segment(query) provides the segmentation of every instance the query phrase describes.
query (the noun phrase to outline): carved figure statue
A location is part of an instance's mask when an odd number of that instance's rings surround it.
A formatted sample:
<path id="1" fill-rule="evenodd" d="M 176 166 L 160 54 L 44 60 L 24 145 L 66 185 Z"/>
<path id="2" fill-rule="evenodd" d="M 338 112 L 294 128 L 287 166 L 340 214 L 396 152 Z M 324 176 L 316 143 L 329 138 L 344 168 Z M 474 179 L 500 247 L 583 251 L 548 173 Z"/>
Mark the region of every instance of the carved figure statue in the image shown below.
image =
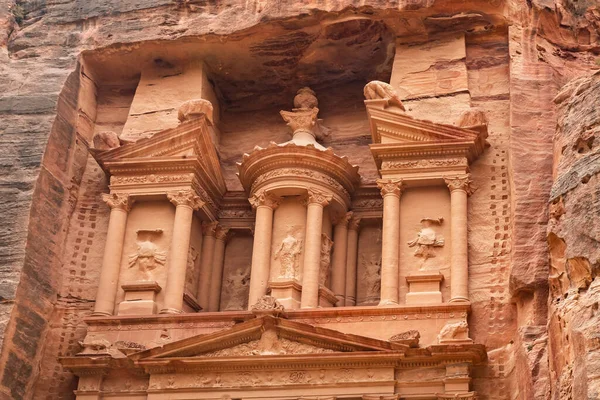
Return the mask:
<path id="1" fill-rule="evenodd" d="M 333 245 L 333 241 L 325 234 L 322 234 L 321 241 L 321 257 L 319 275 L 319 281 L 320 285 L 325 285 L 327 280 L 329 276 L 331 260 L 331 250 Z"/>
<path id="2" fill-rule="evenodd" d="M 227 304 L 225 307 L 225 311 L 236 310 L 240 310 L 244 309 L 246 305 L 245 302 L 247 298 L 250 275 L 250 267 L 236 269 L 238 270 L 225 279 L 228 287 L 229 297 Z"/>
<path id="3" fill-rule="evenodd" d="M 468 325 L 466 321 L 458 321 L 460 322 L 448 323 L 443 327 L 438 336 L 438 341 L 441 343 L 446 340 L 459 339 L 468 339 Z"/>
<path id="4" fill-rule="evenodd" d="M 364 95 L 367 100 L 386 99 L 388 106 L 395 106 L 399 108 L 404 111 L 405 109 L 398 95 L 393 87 L 389 84 L 385 82 L 379 81 L 370 81 L 364 88 Z"/>
<path id="5" fill-rule="evenodd" d="M 280 246 L 274 255 L 274 259 L 279 259 L 280 263 L 280 269 L 279 278 L 286 278 L 291 279 L 296 278 L 298 266 L 298 260 L 302 247 L 302 241 L 295 238 L 292 234 L 288 233 L 286 237 L 283 240 Z"/>
<path id="6" fill-rule="evenodd" d="M 152 277 L 152 271 L 156 269 L 157 267 L 165 265 L 167 257 L 165 251 L 160 251 L 155 243 L 148 241 L 138 242 L 138 248 L 137 252 L 129 256 L 129 268 L 133 267 L 137 264 L 140 272 L 142 273 L 142 278 L 149 281 Z"/>
<path id="7" fill-rule="evenodd" d="M 380 294 L 381 284 L 381 278 L 380 274 L 381 268 L 381 259 L 374 254 L 372 254 L 368 260 L 363 254 L 362 259 L 363 269 L 362 278 L 362 282 L 365 288 L 366 293 L 365 296 L 368 299 L 374 299 L 379 298 Z"/>
<path id="8" fill-rule="evenodd" d="M 408 242 L 409 247 L 418 246 L 414 253 L 414 256 L 419 257 L 423 257 L 425 260 L 436 256 L 433 250 L 434 247 L 443 247 L 445 242 L 443 237 L 436 233 L 432 226 L 435 225 L 441 225 L 444 219 L 440 217 L 436 219 L 426 218 L 421 219 L 422 228 L 418 233 L 416 238 Z"/>

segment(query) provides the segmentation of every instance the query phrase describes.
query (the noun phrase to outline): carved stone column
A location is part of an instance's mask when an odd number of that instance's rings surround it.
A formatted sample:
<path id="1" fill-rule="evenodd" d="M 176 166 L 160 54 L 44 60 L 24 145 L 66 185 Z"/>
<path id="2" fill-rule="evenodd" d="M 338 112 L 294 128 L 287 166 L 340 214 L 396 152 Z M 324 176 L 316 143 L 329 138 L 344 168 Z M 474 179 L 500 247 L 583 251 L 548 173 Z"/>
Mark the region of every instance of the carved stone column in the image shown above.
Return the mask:
<path id="1" fill-rule="evenodd" d="M 333 238 L 334 242 L 332 260 L 331 287 L 338 301 L 337 305 L 341 306 L 344 305 L 345 299 L 346 273 L 347 248 L 348 238 L 348 223 L 354 213 L 349 212 L 344 214 L 335 225 Z"/>
<path id="2" fill-rule="evenodd" d="M 213 262 L 216 231 L 218 226 L 218 222 L 214 221 L 212 222 L 203 222 L 202 227 L 203 237 L 200 270 L 197 293 L 197 299 L 203 310 L 208 311 L 209 305 L 211 278 L 211 274 L 213 267 Z"/>
<path id="3" fill-rule="evenodd" d="M 183 298 L 190 243 L 191 229 L 194 210 L 201 208 L 204 204 L 196 194 L 191 190 L 184 190 L 167 193 L 167 197 L 176 207 L 171 243 L 169 251 L 167 281 L 163 308 L 159 313 L 181 313 L 183 310 Z"/>
<path id="4" fill-rule="evenodd" d="M 102 194 L 102 200 L 106 202 L 111 209 L 105 247 L 99 284 L 93 316 L 106 316 L 113 315 L 118 284 L 127 218 L 128 212 L 130 211 L 133 201 L 129 195 L 113 193 L 111 194 Z"/>
<path id="5" fill-rule="evenodd" d="M 256 210 L 256 215 L 253 246 L 248 308 L 250 309 L 262 296 L 266 295 L 270 271 L 271 244 L 273 221 L 273 212 L 279 205 L 279 198 L 264 192 L 260 192 L 249 199 L 249 201 Z"/>
<path id="6" fill-rule="evenodd" d="M 321 240 L 323 217 L 323 209 L 332 200 L 332 196 L 320 191 L 312 189 L 308 189 L 308 197 L 306 201 L 307 207 L 307 215 L 305 239 L 305 247 L 302 288 L 301 303 L 301 308 L 316 308 L 318 305 L 319 287 L 319 275 L 321 256 Z"/>
<path id="7" fill-rule="evenodd" d="M 467 225 L 467 199 L 471 192 L 470 186 L 471 182 L 470 175 L 466 174 L 459 176 L 446 178 L 444 179 L 450 190 L 451 196 L 451 295 L 450 302 L 464 302 L 469 301 L 468 292 L 468 248 Z"/>
<path id="8" fill-rule="evenodd" d="M 382 247 L 381 282 L 381 291 L 380 306 L 395 305 L 399 304 L 399 244 L 400 222 L 400 198 L 402 186 L 402 181 L 399 179 L 379 179 L 377 183 L 383 197 L 383 214 Z"/>
<path id="9" fill-rule="evenodd" d="M 228 239 L 230 229 L 219 226 L 216 231 L 214 250 L 214 254 L 212 264 L 213 273 L 211 276 L 210 294 L 208 311 L 219 311 L 220 298 L 221 294 L 223 269 L 226 243 Z"/>
<path id="10" fill-rule="evenodd" d="M 356 303 L 356 290 L 357 268 L 357 253 L 358 249 L 359 227 L 361 218 L 353 216 L 349 221 L 348 230 L 346 266 L 345 298 L 345 306 L 354 306 Z"/>

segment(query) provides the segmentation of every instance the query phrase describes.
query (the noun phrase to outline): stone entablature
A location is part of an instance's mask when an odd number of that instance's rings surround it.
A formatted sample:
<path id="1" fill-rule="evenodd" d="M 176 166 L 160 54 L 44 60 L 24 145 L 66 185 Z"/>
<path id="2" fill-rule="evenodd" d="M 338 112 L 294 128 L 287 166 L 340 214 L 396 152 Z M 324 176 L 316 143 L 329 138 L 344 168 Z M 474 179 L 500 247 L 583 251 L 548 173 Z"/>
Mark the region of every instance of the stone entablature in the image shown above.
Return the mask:
<path id="1" fill-rule="evenodd" d="M 485 361 L 486 354 L 483 346 L 471 344 L 438 345 L 416 348 L 394 341 L 382 340 L 320 328 L 283 318 L 265 315 L 210 334 L 193 336 L 157 347 L 132 353 L 110 346 L 108 341 L 96 339 L 93 352 L 62 359 L 63 365 L 82 377 L 76 395 L 81 396 L 101 396 L 121 393 L 146 395 L 150 398 L 196 398 L 219 397 L 223 394 L 244 396 L 262 389 L 264 398 L 295 398 L 310 384 L 312 395 L 347 396 L 382 395 L 409 398 L 414 394 L 435 396 L 456 395 L 469 395 L 470 366 Z M 122 380 L 124 376 L 136 376 L 136 385 L 111 385 L 112 380 Z M 411 373 L 427 370 L 429 380 L 413 381 Z M 119 377 L 107 375 L 107 371 L 116 368 L 121 370 Z"/>

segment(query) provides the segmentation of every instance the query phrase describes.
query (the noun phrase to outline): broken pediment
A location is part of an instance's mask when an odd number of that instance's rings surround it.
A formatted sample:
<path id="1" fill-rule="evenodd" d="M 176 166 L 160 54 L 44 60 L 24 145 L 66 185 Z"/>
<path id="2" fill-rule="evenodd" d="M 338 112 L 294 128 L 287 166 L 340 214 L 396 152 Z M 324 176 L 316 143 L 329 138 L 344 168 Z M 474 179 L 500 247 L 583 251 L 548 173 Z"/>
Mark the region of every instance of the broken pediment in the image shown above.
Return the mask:
<path id="1" fill-rule="evenodd" d="M 441 124 L 415 118 L 396 107 L 388 107 L 385 99 L 374 99 L 365 101 L 373 143 L 370 148 L 378 167 L 382 168 L 382 164 L 390 161 L 395 163 L 392 168 L 436 167 L 445 166 L 461 167 L 465 168 L 483 152 L 486 145 L 487 129 L 487 124 L 483 118 L 478 125 L 464 125 L 461 118 L 460 126 Z"/>
<path id="2" fill-rule="evenodd" d="M 111 192 L 125 192 L 134 196 L 163 195 L 168 191 L 194 189 L 206 204 L 203 209 L 211 220 L 215 219 L 226 190 L 225 182 L 221 171 L 218 153 L 213 141 L 209 121 L 205 115 L 184 121 L 175 128 L 163 130 L 150 137 L 140 139 L 134 142 L 122 143 L 115 147 L 106 150 L 90 149 L 91 153 L 102 168 L 110 177 Z"/>
<path id="3" fill-rule="evenodd" d="M 163 359 L 241 357 L 345 353 L 362 352 L 387 352 L 402 353 L 409 347 L 405 345 L 344 333 L 324 328 L 316 327 L 307 324 L 267 315 L 241 323 L 230 329 L 207 335 L 201 335 L 168 344 L 160 348 L 151 349 L 132 355 L 132 359 L 142 362 L 147 361 L 158 361 Z"/>

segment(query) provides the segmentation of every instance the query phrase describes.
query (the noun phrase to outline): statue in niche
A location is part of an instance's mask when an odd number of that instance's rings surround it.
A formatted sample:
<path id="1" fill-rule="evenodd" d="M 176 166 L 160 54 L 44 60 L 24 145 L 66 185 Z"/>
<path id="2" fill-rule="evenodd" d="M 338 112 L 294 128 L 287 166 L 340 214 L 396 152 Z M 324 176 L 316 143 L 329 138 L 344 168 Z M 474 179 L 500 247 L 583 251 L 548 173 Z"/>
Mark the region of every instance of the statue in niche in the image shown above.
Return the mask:
<path id="1" fill-rule="evenodd" d="M 192 245 L 190 247 L 187 260 L 186 273 L 186 284 L 193 288 L 195 287 L 196 264 L 197 258 L 198 260 L 199 253 Z"/>
<path id="2" fill-rule="evenodd" d="M 418 233 L 416 238 L 408 242 L 409 247 L 417 247 L 414 253 L 414 257 L 421 257 L 425 260 L 435 257 L 434 247 L 444 247 L 444 238 L 436 232 L 433 228 L 434 225 L 441 225 L 443 221 L 442 217 L 436 219 L 426 218 L 421 219 L 422 228 Z"/>
<path id="3" fill-rule="evenodd" d="M 138 240 L 138 247 L 137 251 L 129 256 L 129 269 L 137 265 L 143 280 L 152 280 L 153 276 L 153 271 L 157 268 L 165 265 L 167 258 L 166 251 L 161 251 L 153 241 L 162 234 L 162 230 L 137 230 Z"/>
<path id="4" fill-rule="evenodd" d="M 248 295 L 248 288 L 250 277 L 250 266 L 245 268 L 239 268 L 228 277 L 225 279 L 228 289 L 229 297 L 226 305 L 224 309 L 225 311 L 238 310 L 246 309 L 246 302 Z"/>
<path id="5" fill-rule="evenodd" d="M 371 254 L 369 258 L 362 256 L 363 271 L 362 276 L 362 283 L 365 289 L 365 297 L 369 302 L 380 297 L 381 281 L 381 258 L 375 254 Z"/>
<path id="6" fill-rule="evenodd" d="M 325 234 L 322 234 L 321 241 L 321 257 L 319 275 L 319 284 L 323 286 L 325 285 L 329 276 L 331 260 L 331 250 L 333 245 L 333 241 Z"/>
<path id="7" fill-rule="evenodd" d="M 288 233 L 275 253 L 274 259 L 279 259 L 280 263 L 280 267 L 279 278 L 294 279 L 297 275 L 299 257 L 302 247 L 302 240 L 298 240 L 290 233 Z"/>

